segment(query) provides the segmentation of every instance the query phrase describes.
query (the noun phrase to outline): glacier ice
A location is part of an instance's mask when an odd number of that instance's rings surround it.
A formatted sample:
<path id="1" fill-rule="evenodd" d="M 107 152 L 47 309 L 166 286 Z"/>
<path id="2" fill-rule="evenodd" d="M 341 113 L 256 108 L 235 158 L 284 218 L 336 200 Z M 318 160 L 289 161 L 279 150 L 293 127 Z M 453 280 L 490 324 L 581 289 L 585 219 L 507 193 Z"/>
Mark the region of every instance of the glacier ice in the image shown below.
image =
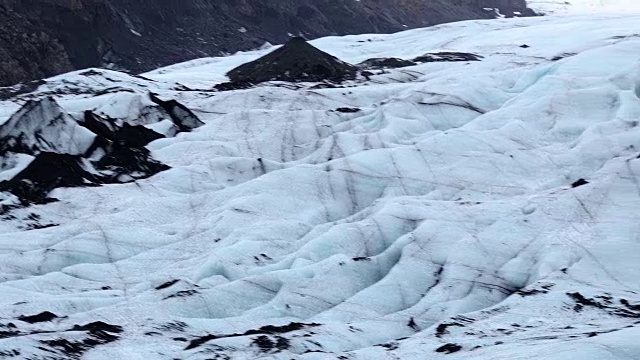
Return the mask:
<path id="1" fill-rule="evenodd" d="M 637 357 L 640 310 L 640 183 L 640 100 L 638 90 L 640 16 L 611 14 L 461 22 L 391 34 L 320 38 L 311 44 L 353 64 L 374 58 L 412 59 L 425 54 L 453 52 L 482 55 L 481 61 L 435 62 L 373 70 L 369 77 L 330 87 L 269 82 L 246 89 L 220 92 L 213 87 L 228 80 L 225 73 L 272 50 L 266 49 L 174 65 L 138 77 L 107 70 L 71 73 L 48 79 L 32 92 L 0 102 L 0 130 L 23 102 L 54 96 L 61 112 L 76 119 L 87 112 L 164 135 L 146 146 L 152 157 L 172 168 L 148 178 L 98 187 L 56 188 L 50 195 L 60 201 L 2 211 L 0 240 L 0 353 L 29 358 L 152 359 L 441 359 L 624 359 Z M 0 164 L 0 179 L 9 179 L 34 160 L 30 154 L 7 156 Z M 146 111 L 173 98 L 192 122 L 179 134 L 170 110 Z"/>

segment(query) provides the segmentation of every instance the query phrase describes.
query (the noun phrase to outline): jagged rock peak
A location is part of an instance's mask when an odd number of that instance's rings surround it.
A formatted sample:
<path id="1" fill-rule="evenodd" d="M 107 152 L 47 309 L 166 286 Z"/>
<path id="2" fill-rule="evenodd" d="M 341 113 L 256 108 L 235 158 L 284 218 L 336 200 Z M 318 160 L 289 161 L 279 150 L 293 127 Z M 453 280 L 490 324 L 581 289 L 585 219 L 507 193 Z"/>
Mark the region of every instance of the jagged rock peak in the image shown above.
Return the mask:
<path id="1" fill-rule="evenodd" d="M 30 100 L 5 123 L 0 128 L 0 154 L 9 151 L 20 152 L 35 155 L 40 152 L 53 152 L 77 155 L 85 152 L 93 142 L 95 134 L 77 124 L 57 103 L 53 98 L 47 97 L 37 101 Z"/>
<path id="2" fill-rule="evenodd" d="M 274 51 L 254 61 L 242 65 L 227 73 L 232 83 L 250 83 L 255 84 L 268 81 L 312 82 L 319 81 L 326 81 L 341 82 L 347 80 L 354 79 L 357 73 L 356 67 L 314 47 L 301 37 L 294 37 L 281 47 Z"/>

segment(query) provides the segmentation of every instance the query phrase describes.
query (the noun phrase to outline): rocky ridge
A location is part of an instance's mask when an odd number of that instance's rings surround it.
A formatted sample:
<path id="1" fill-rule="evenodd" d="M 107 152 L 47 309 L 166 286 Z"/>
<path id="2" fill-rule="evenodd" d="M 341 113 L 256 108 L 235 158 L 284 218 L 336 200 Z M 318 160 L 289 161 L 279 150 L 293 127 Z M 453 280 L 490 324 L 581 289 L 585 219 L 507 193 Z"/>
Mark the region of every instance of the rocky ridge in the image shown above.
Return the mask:
<path id="1" fill-rule="evenodd" d="M 479 2 L 440 0 L 427 1 L 415 0 L 376 0 L 364 2 L 341 0 L 223 0 L 219 1 L 205 0 L 166 1 L 144 0 L 0 0 L 0 82 L 0 86 L 36 79 L 72 70 L 93 67 L 124 69 L 136 73 L 194 58 L 217 55 L 260 47 L 267 42 L 284 43 L 292 36 L 300 35 L 307 38 L 358 33 L 385 33 L 455 21 L 509 16 L 532 15 L 524 0 L 484 0 Z"/>

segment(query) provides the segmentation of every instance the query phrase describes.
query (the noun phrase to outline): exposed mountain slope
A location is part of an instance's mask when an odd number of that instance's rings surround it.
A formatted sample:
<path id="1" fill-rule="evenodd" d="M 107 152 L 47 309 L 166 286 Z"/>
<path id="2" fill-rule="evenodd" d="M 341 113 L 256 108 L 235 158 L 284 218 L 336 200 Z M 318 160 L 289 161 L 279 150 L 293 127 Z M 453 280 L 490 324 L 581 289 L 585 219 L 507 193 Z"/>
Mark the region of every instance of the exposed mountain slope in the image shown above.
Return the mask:
<path id="1" fill-rule="evenodd" d="M 149 108 L 158 105 L 148 93 L 179 101 L 205 124 L 192 131 L 153 141 L 147 147 L 154 158 L 172 168 L 144 180 L 89 188 L 58 188 L 49 195 L 61 201 L 3 211 L 0 238 L 0 355 L 29 359 L 342 359 L 589 359 L 607 360 L 634 359 L 640 351 L 640 241 L 640 36 L 640 15 L 608 15 L 461 22 L 389 35 L 370 35 L 324 38 L 311 42 L 315 47 L 354 65 L 371 58 L 398 58 L 401 67 L 380 69 L 342 84 L 268 82 L 243 90 L 213 91 L 231 69 L 265 55 L 274 48 L 219 58 L 201 59 L 161 69 L 136 77 L 109 70 L 79 71 L 49 79 L 36 90 L 0 103 L 0 125 L 28 101 L 54 96 L 63 111 L 77 120 L 87 111 L 120 124 L 142 125 L 160 134 L 177 125 Z M 27 154 L 2 157 L 0 179 L 11 179 L 31 160 Z M 166 100 L 161 108 L 188 115 L 186 109 Z"/>
<path id="2" fill-rule="evenodd" d="M 256 48 L 267 42 L 278 43 L 286 41 L 290 34 L 313 38 L 326 35 L 371 32 L 390 32 L 458 20 L 493 17 L 501 11 L 506 14 L 528 14 L 524 0 L 485 0 L 481 1 L 453 0 L 371 0 L 365 1 L 343 0 L 195 0 L 169 1 L 144 0 L 0 0 L 0 78 L 0 86 L 51 75 L 75 68 L 102 66 L 121 68 L 139 72 L 194 58 Z"/>
<path id="3" fill-rule="evenodd" d="M 0 86 L 13 84 L 20 81 L 38 79 L 45 76 L 70 71 L 74 68 L 65 48 L 57 38 L 46 31 L 40 31 L 41 26 L 23 14 L 16 13 L 9 8 L 7 3 L 0 0 L 0 48 Z"/>

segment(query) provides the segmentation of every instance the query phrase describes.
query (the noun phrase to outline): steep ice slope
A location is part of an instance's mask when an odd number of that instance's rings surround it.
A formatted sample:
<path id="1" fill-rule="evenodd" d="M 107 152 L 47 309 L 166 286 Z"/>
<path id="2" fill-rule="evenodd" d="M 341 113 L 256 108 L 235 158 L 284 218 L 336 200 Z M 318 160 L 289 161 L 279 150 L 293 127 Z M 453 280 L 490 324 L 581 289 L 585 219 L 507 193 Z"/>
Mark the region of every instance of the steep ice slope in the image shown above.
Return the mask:
<path id="1" fill-rule="evenodd" d="M 640 16 L 606 16 L 462 22 L 390 35 L 369 35 L 319 39 L 312 44 L 352 64 L 374 57 L 412 58 L 428 52 L 463 51 L 484 56 L 480 62 L 438 62 L 385 71 L 338 88 L 272 83 L 245 90 L 216 92 L 210 90 L 229 70 L 270 50 L 194 61 L 151 72 L 140 78 L 109 71 L 79 72 L 57 77 L 15 101 L 52 95 L 71 115 L 86 110 L 136 117 L 119 106 L 129 96 L 151 91 L 183 102 L 207 123 L 195 131 L 150 143 L 153 156 L 173 169 L 131 184 L 55 190 L 59 202 L 11 211 L 0 225 L 0 353 L 30 358 L 137 359 L 425 359 L 629 359 L 637 357 L 640 313 L 640 180 L 640 63 Z M 16 229 L 34 217 L 57 226 L 23 233 Z M 8 101 L 0 103 L 0 116 L 6 120 L 18 106 Z"/>

